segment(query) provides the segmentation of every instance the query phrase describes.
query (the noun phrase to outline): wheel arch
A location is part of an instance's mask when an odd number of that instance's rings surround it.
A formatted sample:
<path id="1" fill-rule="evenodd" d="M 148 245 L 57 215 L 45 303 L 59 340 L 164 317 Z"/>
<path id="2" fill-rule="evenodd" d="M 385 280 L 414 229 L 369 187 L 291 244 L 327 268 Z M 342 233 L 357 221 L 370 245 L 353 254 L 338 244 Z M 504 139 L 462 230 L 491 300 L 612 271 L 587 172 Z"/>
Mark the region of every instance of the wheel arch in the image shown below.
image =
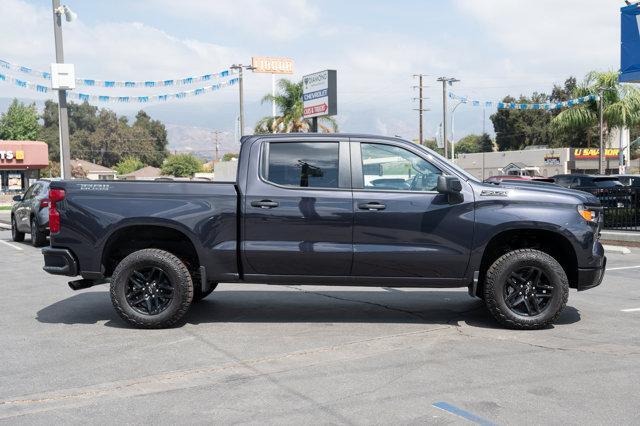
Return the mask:
<path id="1" fill-rule="evenodd" d="M 570 240 L 563 234 L 556 230 L 533 228 L 515 228 L 501 231 L 493 236 L 485 246 L 479 266 L 478 283 L 476 289 L 476 296 L 481 296 L 487 271 L 491 264 L 501 256 L 510 251 L 525 248 L 537 249 L 550 255 L 558 261 L 567 275 L 570 287 L 576 288 L 578 280 L 578 267 L 576 250 Z"/>
<path id="2" fill-rule="evenodd" d="M 101 262 L 105 278 L 111 276 L 117 265 L 123 258 L 136 251 L 149 248 L 161 249 L 174 254 L 184 262 L 190 270 L 197 270 L 201 263 L 202 258 L 196 244 L 190 235 L 178 226 L 169 223 L 153 224 L 130 223 L 114 230 L 105 238 L 102 251 Z"/>

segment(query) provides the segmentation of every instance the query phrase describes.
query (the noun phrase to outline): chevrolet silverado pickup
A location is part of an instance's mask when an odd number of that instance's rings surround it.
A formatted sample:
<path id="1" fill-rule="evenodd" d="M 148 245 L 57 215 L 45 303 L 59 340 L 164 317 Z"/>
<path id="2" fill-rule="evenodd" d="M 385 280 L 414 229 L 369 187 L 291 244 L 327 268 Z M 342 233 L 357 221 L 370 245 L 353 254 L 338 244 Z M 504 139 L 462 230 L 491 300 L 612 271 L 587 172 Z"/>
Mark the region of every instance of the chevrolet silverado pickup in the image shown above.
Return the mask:
<path id="1" fill-rule="evenodd" d="M 569 289 L 586 290 L 601 284 L 607 261 L 599 239 L 603 209 L 594 195 L 550 185 L 485 184 L 427 148 L 398 138 L 351 134 L 284 134 L 247 136 L 242 139 L 236 182 L 55 181 L 50 184 L 50 246 L 43 249 L 44 270 L 52 274 L 81 277 L 68 285 L 76 290 L 108 282 L 112 304 L 120 316 L 132 326 L 146 328 L 170 327 L 180 322 L 191 306 L 211 293 L 219 282 L 445 288 L 467 287 L 470 295 L 483 299 L 490 313 L 504 326 L 523 329 L 542 328 L 556 321 L 567 302 Z"/>

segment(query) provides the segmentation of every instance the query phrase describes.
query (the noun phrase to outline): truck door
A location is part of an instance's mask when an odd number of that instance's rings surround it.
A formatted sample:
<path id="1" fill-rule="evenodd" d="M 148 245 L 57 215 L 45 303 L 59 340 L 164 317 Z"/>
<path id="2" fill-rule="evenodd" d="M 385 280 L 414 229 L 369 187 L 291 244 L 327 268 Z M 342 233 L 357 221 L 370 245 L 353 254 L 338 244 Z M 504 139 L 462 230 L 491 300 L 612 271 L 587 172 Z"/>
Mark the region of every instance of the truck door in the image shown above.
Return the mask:
<path id="1" fill-rule="evenodd" d="M 463 200 L 450 205 L 447 196 L 436 191 L 437 179 L 443 172 L 428 159 L 428 154 L 418 148 L 411 150 L 399 143 L 360 140 L 353 142 L 351 148 L 354 196 L 354 262 L 352 275 L 371 277 L 406 277 L 437 280 L 463 277 L 469 260 L 474 228 L 473 197 L 470 186 L 463 180 Z"/>
<path id="2" fill-rule="evenodd" d="M 349 275 L 352 264 L 352 233 L 353 219 L 350 164 L 348 142 L 328 139 L 304 137 L 304 141 L 268 139 L 255 142 L 250 151 L 249 165 L 246 178 L 246 189 L 243 195 L 243 215 L 242 246 L 247 274 L 269 275 L 340 276 Z"/>

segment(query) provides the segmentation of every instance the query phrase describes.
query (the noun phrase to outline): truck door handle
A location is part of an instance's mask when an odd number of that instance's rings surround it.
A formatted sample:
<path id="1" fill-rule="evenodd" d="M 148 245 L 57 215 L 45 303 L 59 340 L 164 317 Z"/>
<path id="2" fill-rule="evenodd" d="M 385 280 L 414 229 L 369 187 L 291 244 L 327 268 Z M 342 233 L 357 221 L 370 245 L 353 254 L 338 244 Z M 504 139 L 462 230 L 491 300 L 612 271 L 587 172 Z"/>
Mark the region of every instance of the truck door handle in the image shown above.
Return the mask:
<path id="1" fill-rule="evenodd" d="M 362 210 L 367 210 L 371 211 L 380 210 L 384 210 L 386 207 L 386 205 L 378 202 L 371 202 L 367 203 L 363 203 L 358 205 L 358 208 Z"/>
<path id="2" fill-rule="evenodd" d="M 269 209 L 274 208 L 279 206 L 279 204 L 280 203 L 269 200 L 263 200 L 259 201 L 252 201 L 251 204 L 252 207 L 256 207 L 265 209 Z"/>

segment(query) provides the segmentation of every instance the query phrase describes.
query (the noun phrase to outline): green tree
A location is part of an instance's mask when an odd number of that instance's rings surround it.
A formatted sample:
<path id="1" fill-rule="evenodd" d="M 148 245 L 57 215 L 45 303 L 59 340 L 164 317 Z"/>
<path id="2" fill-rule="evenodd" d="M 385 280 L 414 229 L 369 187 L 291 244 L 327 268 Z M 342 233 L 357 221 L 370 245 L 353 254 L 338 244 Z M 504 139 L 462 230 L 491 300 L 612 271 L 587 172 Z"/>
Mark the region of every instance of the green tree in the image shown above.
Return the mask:
<path id="1" fill-rule="evenodd" d="M 478 143 L 479 147 L 479 152 L 492 152 L 494 149 L 494 145 L 492 140 L 489 134 L 485 133 L 483 133 L 480 137 L 480 139 Z"/>
<path id="2" fill-rule="evenodd" d="M 168 154 L 166 150 L 167 140 L 166 130 L 161 122 L 151 119 L 144 111 L 139 112 L 133 125 L 129 125 L 127 118 L 107 109 L 100 109 L 85 102 L 80 105 L 69 101 L 69 126 L 72 157 L 89 161 L 109 167 L 113 167 L 125 158 L 131 156 L 135 157 L 145 164 L 160 166 Z M 59 161 L 58 118 L 58 105 L 52 101 L 46 101 L 42 117 L 44 125 L 40 128 L 38 137 L 49 145 L 50 160 Z"/>
<path id="3" fill-rule="evenodd" d="M 222 158 L 222 161 L 230 161 L 235 158 L 235 159 L 239 158 L 239 154 L 237 153 L 225 153 Z"/>
<path id="4" fill-rule="evenodd" d="M 151 160 L 149 164 L 158 168 L 169 154 L 167 147 L 168 147 L 168 140 L 166 128 L 163 123 L 157 120 L 153 120 L 145 111 L 141 110 L 137 114 L 133 126 L 146 130 L 153 141 L 155 146 L 155 155 Z"/>
<path id="5" fill-rule="evenodd" d="M 164 175 L 179 177 L 191 177 L 196 173 L 202 171 L 203 166 L 200 160 L 191 154 L 177 154 L 175 155 L 170 155 L 164 162 L 161 168 L 163 176 Z"/>
<path id="6" fill-rule="evenodd" d="M 115 165 L 115 170 L 120 174 L 126 174 L 131 173 L 144 167 L 145 167 L 145 164 L 137 158 L 132 156 L 129 156 L 124 158 Z"/>
<path id="7" fill-rule="evenodd" d="M 303 90 L 303 81 L 295 82 L 285 79 L 278 80 L 278 92 L 275 96 L 268 94 L 263 97 L 262 103 L 274 101 L 281 114 L 274 117 L 270 116 L 262 118 L 255 126 L 255 132 L 259 134 L 276 133 L 307 132 L 311 130 L 312 120 L 303 118 L 303 102 L 302 98 Z M 330 117 L 319 117 L 318 122 L 319 129 L 326 133 L 338 131 L 338 125 L 334 119 Z"/>
<path id="8" fill-rule="evenodd" d="M 605 134 L 615 128 L 640 126 L 640 90 L 630 85 L 622 85 L 618 83 L 618 72 L 605 72 L 591 71 L 585 78 L 583 82 L 575 87 L 573 91 L 573 97 L 580 97 L 597 93 L 603 88 L 603 117 Z M 591 101 L 562 111 L 553 120 L 553 124 L 558 131 L 565 132 L 578 132 L 585 135 L 587 146 L 591 146 L 599 129 L 599 102 Z"/>
<path id="9" fill-rule="evenodd" d="M 554 135 L 553 130 L 550 125 L 552 117 L 551 112 L 544 110 L 520 110 L 502 109 L 494 113 L 491 117 L 496 135 L 496 143 L 500 151 L 509 150 L 520 150 L 532 145 L 551 145 Z M 551 100 L 547 95 L 539 93 L 535 93 L 529 98 L 522 96 L 518 99 L 508 96 L 502 100 L 506 103 L 543 103 Z"/>
<path id="10" fill-rule="evenodd" d="M 26 105 L 16 99 L 14 99 L 5 113 L 0 116 L 0 139 L 11 140 L 36 140 L 39 128 L 38 119 L 38 114 L 34 103 Z"/>
<path id="11" fill-rule="evenodd" d="M 481 137 L 480 135 L 471 134 L 464 137 L 455 143 L 455 153 L 458 154 L 473 153 L 480 152 L 480 145 L 479 145 Z"/>

